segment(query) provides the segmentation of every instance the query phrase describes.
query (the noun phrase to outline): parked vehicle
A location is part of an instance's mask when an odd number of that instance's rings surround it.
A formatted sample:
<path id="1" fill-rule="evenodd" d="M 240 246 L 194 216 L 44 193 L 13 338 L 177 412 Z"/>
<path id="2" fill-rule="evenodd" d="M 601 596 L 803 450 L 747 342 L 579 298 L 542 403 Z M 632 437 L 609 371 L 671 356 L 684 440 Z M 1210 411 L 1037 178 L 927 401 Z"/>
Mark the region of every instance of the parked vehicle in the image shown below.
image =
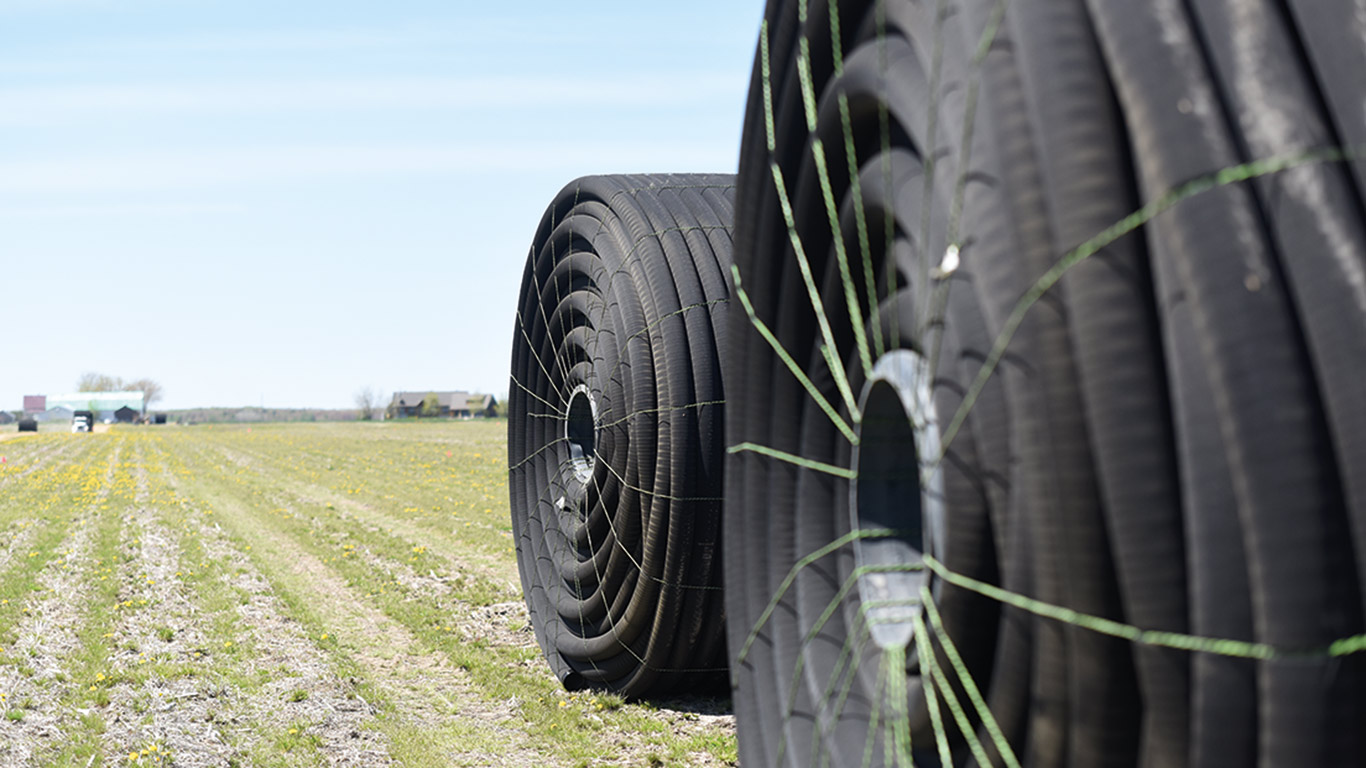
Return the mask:
<path id="1" fill-rule="evenodd" d="M 90 411 L 76 411 L 73 415 L 71 430 L 72 433 L 87 433 L 92 431 L 94 422 L 94 414 Z"/>

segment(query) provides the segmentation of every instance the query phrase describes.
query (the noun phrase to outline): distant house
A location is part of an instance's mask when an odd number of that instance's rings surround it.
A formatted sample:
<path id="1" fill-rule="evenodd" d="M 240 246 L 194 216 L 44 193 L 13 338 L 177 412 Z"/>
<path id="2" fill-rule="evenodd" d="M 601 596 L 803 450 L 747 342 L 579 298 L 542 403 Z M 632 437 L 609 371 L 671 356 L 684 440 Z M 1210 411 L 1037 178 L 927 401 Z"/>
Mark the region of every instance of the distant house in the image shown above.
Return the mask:
<path id="1" fill-rule="evenodd" d="M 407 418 L 421 415 L 422 404 L 428 395 L 435 395 L 437 400 L 437 412 L 435 416 L 442 418 L 469 418 L 477 416 L 494 416 L 496 412 L 496 399 L 491 395 L 479 394 L 460 391 L 448 391 L 444 392 L 432 391 L 402 391 L 393 393 L 389 410 L 394 418 Z"/>
<path id="2" fill-rule="evenodd" d="M 440 417 L 450 417 L 453 392 L 415 391 L 400 391 L 394 393 L 391 400 L 390 411 L 395 418 L 409 418 L 421 415 L 421 409 L 424 401 L 428 395 L 436 395 L 438 407 L 436 415 Z"/>
<path id="3" fill-rule="evenodd" d="M 15 418 L 11 413 L 7 411 L 0 411 L 0 425 L 7 425 L 15 422 Z"/>
<path id="4" fill-rule="evenodd" d="M 465 398 L 465 407 L 459 416 L 466 417 L 493 417 L 497 415 L 496 408 L 497 403 L 493 395 L 470 393 Z"/>
<path id="5" fill-rule="evenodd" d="M 135 423 L 140 416 L 140 411 L 134 409 L 128 406 L 122 406 L 114 411 L 113 416 L 114 420 L 120 423 Z"/>

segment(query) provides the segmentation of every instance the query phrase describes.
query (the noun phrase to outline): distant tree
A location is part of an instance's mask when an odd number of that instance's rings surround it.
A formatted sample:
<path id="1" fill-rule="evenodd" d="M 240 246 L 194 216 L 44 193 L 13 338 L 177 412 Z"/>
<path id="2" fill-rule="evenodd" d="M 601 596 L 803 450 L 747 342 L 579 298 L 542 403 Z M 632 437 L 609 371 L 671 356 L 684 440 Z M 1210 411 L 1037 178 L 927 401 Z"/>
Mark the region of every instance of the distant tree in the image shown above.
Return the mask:
<path id="1" fill-rule="evenodd" d="M 119 377 L 93 372 L 87 372 L 78 379 L 77 392 L 107 392 L 138 391 L 144 393 L 142 414 L 145 416 L 148 408 L 155 402 L 162 399 L 163 389 L 161 385 L 155 381 L 147 378 L 126 382 Z"/>
<path id="2" fill-rule="evenodd" d="M 426 417 L 433 417 L 439 415 L 440 411 L 438 396 L 434 393 L 429 392 L 423 399 L 419 409 L 419 416 Z"/>
<path id="3" fill-rule="evenodd" d="M 125 385 L 125 391 L 141 391 L 144 395 L 142 412 L 145 417 L 148 408 L 155 402 L 161 399 L 163 390 L 160 384 L 150 379 L 144 378 L 132 382 Z"/>
<path id="4" fill-rule="evenodd" d="M 357 391 L 354 398 L 362 420 L 372 420 L 379 411 L 382 403 L 382 395 L 372 387 L 366 386 Z"/>
<path id="5" fill-rule="evenodd" d="M 120 378 L 94 372 L 86 372 L 78 379 L 77 392 L 105 392 L 122 391 L 124 385 Z"/>

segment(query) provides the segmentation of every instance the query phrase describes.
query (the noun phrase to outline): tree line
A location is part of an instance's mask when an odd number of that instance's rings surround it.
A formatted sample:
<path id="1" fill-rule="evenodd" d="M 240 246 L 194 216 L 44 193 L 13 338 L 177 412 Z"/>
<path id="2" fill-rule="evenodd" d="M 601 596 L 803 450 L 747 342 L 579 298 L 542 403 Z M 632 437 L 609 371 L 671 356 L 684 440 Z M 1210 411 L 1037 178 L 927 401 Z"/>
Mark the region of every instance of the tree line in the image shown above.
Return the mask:
<path id="1" fill-rule="evenodd" d="M 148 378 L 142 378 L 130 381 L 126 381 L 119 377 L 95 372 L 88 372 L 81 375 L 77 383 L 77 392 L 124 392 L 137 391 L 143 393 L 143 416 L 153 403 L 162 399 L 163 389 L 159 383 Z"/>

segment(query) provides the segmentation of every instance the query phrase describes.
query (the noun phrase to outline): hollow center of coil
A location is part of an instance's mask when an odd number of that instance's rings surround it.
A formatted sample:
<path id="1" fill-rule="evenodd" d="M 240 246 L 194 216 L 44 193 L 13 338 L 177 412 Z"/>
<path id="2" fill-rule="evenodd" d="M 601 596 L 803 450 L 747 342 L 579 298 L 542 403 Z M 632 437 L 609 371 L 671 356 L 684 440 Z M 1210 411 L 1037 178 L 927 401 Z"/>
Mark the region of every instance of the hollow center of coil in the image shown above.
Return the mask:
<path id="1" fill-rule="evenodd" d="M 942 552 L 943 518 L 942 475 L 936 463 L 939 440 L 929 383 L 929 370 L 922 356 L 909 350 L 895 350 L 880 357 L 861 395 L 859 440 L 851 455 L 857 476 L 850 486 L 850 506 L 860 611 L 873 641 L 881 648 L 906 647 L 912 641 L 915 616 L 921 609 L 923 586 L 930 582 L 924 567 L 924 554 Z"/>
<path id="2" fill-rule="evenodd" d="M 596 402 L 586 385 L 580 385 L 571 392 L 566 413 L 564 435 L 569 448 L 571 468 L 580 481 L 587 482 L 592 476 L 596 456 L 597 418 L 597 409 Z"/>

